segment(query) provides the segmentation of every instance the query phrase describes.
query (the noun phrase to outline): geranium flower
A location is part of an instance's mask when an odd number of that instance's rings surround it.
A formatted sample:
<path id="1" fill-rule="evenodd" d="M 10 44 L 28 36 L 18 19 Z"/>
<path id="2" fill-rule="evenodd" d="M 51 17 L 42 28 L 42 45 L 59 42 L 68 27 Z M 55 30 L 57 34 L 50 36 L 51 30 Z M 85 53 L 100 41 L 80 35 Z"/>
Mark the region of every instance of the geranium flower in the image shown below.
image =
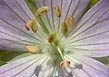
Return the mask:
<path id="1" fill-rule="evenodd" d="M 24 51 L 26 56 L 24 57 L 20 57 L 19 59 L 8 62 L 9 63 L 0 67 L 0 77 L 109 77 L 109 68 L 103 64 L 98 61 L 92 58 L 99 57 L 109 56 L 109 5 L 109 1 L 107 0 L 101 0 L 93 7 L 86 13 L 85 14 L 85 10 L 90 0 L 36 0 L 36 8 L 37 10 L 34 16 L 31 11 L 29 9 L 25 1 L 26 0 L 0 0 L 0 49 L 9 50 L 20 51 Z"/>

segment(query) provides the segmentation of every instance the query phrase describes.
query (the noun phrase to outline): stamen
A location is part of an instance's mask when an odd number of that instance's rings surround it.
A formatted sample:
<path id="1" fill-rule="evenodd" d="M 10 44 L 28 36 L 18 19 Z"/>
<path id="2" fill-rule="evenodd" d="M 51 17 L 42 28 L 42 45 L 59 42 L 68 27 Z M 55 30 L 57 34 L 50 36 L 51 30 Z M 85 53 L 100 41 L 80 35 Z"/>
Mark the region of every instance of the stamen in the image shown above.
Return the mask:
<path id="1" fill-rule="evenodd" d="M 65 22 L 62 22 L 62 32 L 64 36 L 67 36 L 68 28 Z"/>
<path id="2" fill-rule="evenodd" d="M 33 32 L 37 32 L 38 27 L 36 26 L 38 25 L 34 25 L 32 26 L 31 27 Z"/>
<path id="3" fill-rule="evenodd" d="M 48 41 L 50 43 L 54 43 L 56 46 L 58 43 L 58 41 L 56 35 L 57 37 L 57 33 L 55 32 L 49 36 Z"/>
<path id="4" fill-rule="evenodd" d="M 61 67 L 64 67 L 70 65 L 70 61 L 61 61 L 60 64 Z"/>
<path id="5" fill-rule="evenodd" d="M 74 27 L 75 25 L 75 21 L 73 17 L 71 16 L 67 16 L 65 20 L 65 22 L 69 29 Z"/>
<path id="6" fill-rule="evenodd" d="M 49 11 L 49 7 L 47 6 L 42 6 L 44 7 L 40 7 L 36 12 L 36 16 L 41 16 L 43 14 L 47 13 Z"/>
<path id="7" fill-rule="evenodd" d="M 32 29 L 33 32 L 36 32 L 38 27 L 37 26 L 37 22 L 34 18 L 33 20 L 28 21 L 25 27 L 26 27 L 27 31 L 28 30 Z"/>
<path id="8" fill-rule="evenodd" d="M 58 4 L 55 8 L 55 13 L 57 17 L 61 17 L 61 13 L 62 15 L 61 9 L 59 5 Z"/>
<path id="9" fill-rule="evenodd" d="M 35 54 L 39 53 L 40 50 L 39 49 L 37 46 L 26 46 L 26 47 L 28 51 L 29 52 L 33 54 Z"/>

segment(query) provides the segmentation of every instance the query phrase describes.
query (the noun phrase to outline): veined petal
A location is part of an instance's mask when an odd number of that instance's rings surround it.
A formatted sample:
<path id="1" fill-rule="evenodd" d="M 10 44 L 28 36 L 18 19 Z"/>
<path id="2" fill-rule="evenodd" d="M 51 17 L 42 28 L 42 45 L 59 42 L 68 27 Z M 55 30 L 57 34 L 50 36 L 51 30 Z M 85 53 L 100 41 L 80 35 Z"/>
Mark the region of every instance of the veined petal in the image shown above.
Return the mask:
<path id="1" fill-rule="evenodd" d="M 87 50 L 83 49 L 79 49 L 81 50 L 76 50 L 78 51 L 74 50 L 75 52 L 75 54 L 81 55 L 79 54 L 89 57 L 99 57 L 108 56 L 109 54 L 109 50 L 89 50 L 85 49 Z"/>
<path id="2" fill-rule="evenodd" d="M 27 34 L 29 33 L 24 33 L 26 32 L 19 30 L 20 29 L 16 28 L 16 25 L 14 28 L 14 25 L 9 25 L 11 24 L 6 23 L 2 20 L 0 20 L 1 25 L 0 28 L 0 37 L 1 35 L 0 39 L 5 41 L 1 41 L 0 44 L 2 49 L 6 49 L 7 51 L 7 47 L 8 49 L 9 47 L 8 51 L 9 50 L 11 49 L 12 51 L 12 48 L 10 48 L 9 49 L 10 46 L 13 47 L 13 49 L 14 50 L 14 45 L 11 44 L 16 44 L 17 46 L 17 43 L 19 47 L 21 44 L 21 47 L 23 43 L 24 47 L 27 43 L 27 45 L 32 44 L 34 43 L 35 45 L 34 41 L 38 42 L 37 41 L 37 40 L 29 35 Z M 20 49 L 18 46 L 17 50 L 18 49 L 17 51 L 21 50 Z M 16 45 L 15 49 L 17 47 Z"/>
<path id="3" fill-rule="evenodd" d="M 55 14 L 55 10 L 54 12 L 55 8 L 53 8 L 57 6 L 55 5 L 59 5 L 63 7 L 61 7 L 62 9 L 62 18 L 60 19 L 65 19 L 66 14 L 70 15 L 73 16 L 74 16 L 74 17 L 77 21 L 81 16 L 86 8 L 90 0 L 67 0 L 69 1 L 64 0 L 36 0 L 36 3 L 38 7 L 40 7 L 44 5 L 45 2 L 45 5 L 48 5 L 51 9 L 51 11 L 53 11 L 54 18 L 55 16 L 56 18 Z M 51 4 L 52 1 L 52 6 Z M 51 16 L 53 15 L 48 15 Z M 44 3 L 42 2 L 44 1 Z M 73 15 L 72 15 L 72 14 L 73 14 Z"/>
<path id="4" fill-rule="evenodd" d="M 21 43 L 21 41 L 15 41 L 7 39 L 0 38 L 0 42 L 1 40 L 0 45 L 0 49 L 5 50 L 9 50 L 20 51 L 24 52 L 27 51 L 27 50 L 24 44 Z"/>
<path id="5" fill-rule="evenodd" d="M 0 14 L 0 24 L 1 22 L 0 29 L 0 37 L 3 39 L 7 39 L 8 41 L 10 40 L 14 41 L 18 41 L 24 43 L 24 42 L 29 44 L 34 42 L 34 41 L 38 42 L 40 38 L 41 41 L 41 38 L 39 37 L 31 31 L 28 32 L 25 27 L 26 23 L 31 19 L 34 19 L 35 18 L 30 11 L 26 4 L 24 0 L 14 0 L 10 1 L 6 0 L 1 0 L 0 3 L 0 11 L 1 9 Z M 1 44 L 3 44 L 3 42 L 0 43 Z M 6 47 L 6 49 L 8 48 L 10 47 Z"/>
<path id="6" fill-rule="evenodd" d="M 81 77 L 81 75 L 85 77 L 108 77 L 109 75 L 109 68 L 105 65 L 99 62 L 98 61 L 91 58 L 86 57 L 78 55 L 67 55 L 70 57 L 68 58 L 77 63 L 78 63 L 82 64 L 83 68 L 81 69 L 72 69 L 72 70 L 75 74 L 76 75 L 79 77 Z"/>
<path id="7" fill-rule="evenodd" d="M 91 58 L 86 57 L 82 56 L 78 56 L 78 60 L 80 60 L 82 65 L 83 65 L 83 69 L 90 75 L 93 77 L 108 77 L 109 75 L 109 68 L 105 65 Z M 76 56 L 76 58 L 77 58 L 77 57 Z M 89 62 L 90 62 L 90 63 L 89 64 Z M 90 76 L 89 75 L 89 77 L 90 77 Z"/>
<path id="8" fill-rule="evenodd" d="M 35 77 L 33 76 L 38 77 L 47 77 L 49 76 L 51 77 L 58 76 L 56 77 L 61 76 L 65 76 L 65 69 L 62 68 L 57 66 L 58 67 L 53 67 L 51 62 L 51 65 L 48 65 L 48 63 L 49 59 L 51 58 L 46 55 L 38 54 L 40 55 L 29 55 L 28 57 L 20 58 L 19 60 L 13 61 L 5 65 L 0 67 L 0 76 L 3 77 L 8 77 L 6 76 L 13 77 Z"/>
<path id="9" fill-rule="evenodd" d="M 36 68 L 42 66 L 41 63 L 42 63 L 46 60 L 44 59 L 47 59 L 47 56 L 43 55 L 30 55 L 32 56 L 25 57 L 10 63 L 0 67 L 0 76 L 3 77 L 8 77 L 6 76 L 11 77 L 29 77 L 33 75 L 38 73 L 39 75 L 39 72 L 42 70 L 40 69 L 36 71 L 35 70 Z M 43 57 L 45 58 L 42 58 Z"/>
<path id="10" fill-rule="evenodd" d="M 26 0 L 16 0 L 18 5 L 19 5 L 26 15 L 29 15 L 27 16 L 31 19 L 36 18 L 34 16 L 28 7 L 25 1 Z"/>
<path id="11" fill-rule="evenodd" d="M 62 8 L 63 12 L 61 13 L 63 13 L 63 17 L 65 17 L 66 14 L 72 16 L 74 17 L 76 23 L 77 23 L 79 19 L 80 19 L 84 12 L 87 7 L 88 4 L 90 0 L 68 0 L 70 1 L 63 0 L 63 7 L 62 5 L 63 10 Z M 67 14 L 67 13 L 68 13 L 69 14 Z"/>
<path id="12" fill-rule="evenodd" d="M 32 41 L 32 40 L 37 40 L 33 38 L 31 36 L 29 36 L 29 34 L 27 32 L 25 32 L 19 29 L 17 26 L 11 25 L 11 23 L 10 24 L 7 22 L 8 21 L 0 20 L 1 26 L 0 26 L 0 33 L 2 38 L 13 39 L 13 40 L 17 38 L 22 39 L 22 40 L 27 40 L 30 41 L 31 40 Z M 11 38 L 8 38 L 11 37 Z M 7 36 L 5 37 L 5 36 Z M 14 36 L 12 37 L 12 36 Z M 31 37 L 31 39 L 30 38 Z M 20 22 L 19 22 L 20 23 Z M 6 34 L 7 34 L 7 35 Z"/>
<path id="13" fill-rule="evenodd" d="M 71 34 L 73 34 L 72 37 L 72 38 L 75 37 L 79 36 L 81 34 L 87 35 L 85 34 L 86 32 L 89 33 L 86 31 L 90 31 L 91 33 L 91 30 L 99 29 L 99 31 L 100 32 L 101 31 L 102 32 L 103 30 L 104 28 L 105 30 L 105 24 L 102 29 L 102 30 L 100 30 L 99 28 L 98 29 L 96 25 L 100 26 L 98 24 L 102 23 L 103 24 L 102 22 L 107 21 L 108 21 L 108 16 L 107 16 L 109 13 L 109 8 L 108 10 L 109 5 L 109 1 L 107 0 L 102 0 L 99 2 L 86 13 L 77 25 L 76 29 L 74 31 L 73 30 Z M 94 33 L 93 31 L 92 33 Z"/>
<path id="14" fill-rule="evenodd" d="M 26 0 L 14 0 L 10 1 L 8 0 L 4 0 L 4 1 L 7 5 L 8 6 L 11 8 L 13 9 L 11 10 L 13 10 L 21 17 L 26 21 L 26 20 L 33 19 L 35 18 L 32 13 L 29 9 L 25 1 Z"/>
<path id="15" fill-rule="evenodd" d="M 68 1 L 64 0 L 35 0 L 38 8 L 42 6 L 46 6 L 45 5 L 50 7 L 50 12 L 48 12 L 48 15 L 49 19 L 48 19 L 47 19 L 48 18 L 43 16 L 43 20 L 45 20 L 46 19 L 48 20 L 48 23 L 50 20 L 52 25 L 53 23 L 52 27 L 54 24 L 58 24 L 55 22 L 59 22 L 57 19 L 57 18 L 55 14 L 55 8 L 58 4 L 61 8 L 62 10 L 62 15 L 60 19 L 62 19 L 59 21 L 63 22 L 65 19 L 67 15 L 73 16 L 77 23 L 78 21 L 84 12 L 90 0 L 66 0 Z M 45 23 L 47 23 L 46 21 Z"/>
<path id="16" fill-rule="evenodd" d="M 72 77 L 82 77 L 80 76 L 87 77 L 108 77 L 109 75 L 109 70 L 106 66 L 99 62 L 87 57 L 100 57 L 109 55 L 108 46 L 109 46 L 108 41 L 109 32 L 108 29 L 108 17 L 107 15 L 109 14 L 108 10 L 109 4 L 107 0 L 102 0 L 85 14 L 82 19 L 80 19 L 82 16 L 90 0 L 39 0 L 35 0 L 37 5 L 36 10 L 36 20 L 35 18 L 27 6 L 25 2 L 25 0 L 14 0 L 10 1 L 6 0 L 2 0 L 1 2 L 0 0 L 0 24 L 1 22 L 0 31 L 1 39 L 0 48 L 2 49 L 17 50 L 26 51 L 27 49 L 31 52 L 37 52 L 37 48 L 42 53 L 36 54 L 31 54 L 31 56 L 20 58 L 20 59 L 0 67 L 0 76 L 3 77 L 9 76 L 10 77 L 67 77 L 65 76 Z M 74 18 L 74 23 L 76 23 L 74 28 L 68 30 L 66 37 L 63 36 L 61 30 L 62 30 L 60 25 L 62 21 L 66 24 L 65 20 L 67 16 Z M 57 34 L 55 37 L 50 38 L 51 39 L 55 38 L 54 42 L 49 42 L 49 36 L 50 34 L 52 36 L 53 32 Z M 38 29 L 36 33 L 34 33 L 30 31 L 34 27 L 32 26 L 37 25 Z M 62 12 L 62 15 L 54 14 L 60 12 Z M 65 57 L 67 57 L 67 61 Z M 38 24 L 34 23 L 37 22 Z M 56 9 L 57 6 L 57 11 Z M 28 32 L 26 31 L 29 30 Z M 83 56 L 88 56 L 86 57 Z M 66 69 L 71 69 L 69 70 Z M 26 24 L 26 28 L 25 27 Z"/>
<path id="17" fill-rule="evenodd" d="M 108 56 L 109 54 L 109 47 L 108 49 L 109 43 L 109 39 L 108 41 L 109 35 L 109 24 L 108 26 L 109 22 L 109 15 L 108 17 L 109 11 L 109 1 L 107 0 L 102 0 L 100 1 L 91 9 L 86 13 L 78 24 L 74 31 L 72 31 L 71 36 L 70 38 L 69 36 L 69 41 L 71 45 L 72 49 L 74 48 L 74 51 L 79 51 L 80 53 L 80 50 L 83 54 L 87 54 L 87 56 L 93 57 L 97 57 Z"/>

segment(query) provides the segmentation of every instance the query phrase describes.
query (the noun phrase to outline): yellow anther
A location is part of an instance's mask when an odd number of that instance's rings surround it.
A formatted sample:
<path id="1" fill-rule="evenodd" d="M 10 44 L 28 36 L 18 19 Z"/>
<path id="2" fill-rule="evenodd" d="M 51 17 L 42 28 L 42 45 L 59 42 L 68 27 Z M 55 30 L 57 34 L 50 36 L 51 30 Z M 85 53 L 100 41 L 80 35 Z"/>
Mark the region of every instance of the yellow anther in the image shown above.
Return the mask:
<path id="1" fill-rule="evenodd" d="M 39 53 L 40 50 L 39 49 L 37 46 L 26 46 L 27 49 L 29 53 L 31 53 L 35 54 Z"/>
<path id="2" fill-rule="evenodd" d="M 36 16 L 41 16 L 43 14 L 48 12 L 49 11 L 49 7 L 47 6 L 42 6 L 44 7 L 40 7 L 36 12 Z"/>
<path id="3" fill-rule="evenodd" d="M 62 26 L 61 24 L 62 28 L 62 32 L 64 36 L 66 36 L 68 31 L 68 30 L 67 26 L 65 22 L 62 22 Z"/>
<path id="4" fill-rule="evenodd" d="M 61 61 L 60 64 L 61 67 L 65 67 L 70 65 L 70 61 Z"/>
<path id="5" fill-rule="evenodd" d="M 56 42 L 54 41 L 58 38 L 56 38 L 57 33 L 55 32 L 48 37 L 48 42 L 51 43 Z"/>
<path id="6" fill-rule="evenodd" d="M 37 22 L 34 18 L 33 20 L 28 21 L 25 27 L 26 27 L 27 30 L 33 29 L 31 30 L 34 32 L 38 31 L 37 30 Z"/>
<path id="7" fill-rule="evenodd" d="M 61 9 L 59 5 L 58 4 L 55 8 L 55 12 L 57 17 L 61 17 L 62 11 L 61 13 Z"/>
<path id="8" fill-rule="evenodd" d="M 33 32 L 37 32 L 38 27 L 36 26 L 38 25 L 34 25 L 31 27 Z"/>
<path id="9" fill-rule="evenodd" d="M 70 28 L 74 27 L 75 23 L 75 21 L 73 17 L 71 16 L 67 16 L 65 20 L 65 22 L 68 27 L 69 28 Z"/>

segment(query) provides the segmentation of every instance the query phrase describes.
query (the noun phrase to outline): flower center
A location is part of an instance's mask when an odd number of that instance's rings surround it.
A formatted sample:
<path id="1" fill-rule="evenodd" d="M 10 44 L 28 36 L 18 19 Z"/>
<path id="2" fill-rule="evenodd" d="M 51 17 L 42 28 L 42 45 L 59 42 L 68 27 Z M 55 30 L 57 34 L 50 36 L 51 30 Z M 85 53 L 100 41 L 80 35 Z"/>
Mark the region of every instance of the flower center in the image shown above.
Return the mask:
<path id="1" fill-rule="evenodd" d="M 39 18 L 40 20 L 41 15 L 43 17 L 44 14 L 48 14 L 46 13 L 50 11 L 48 10 L 50 10 L 48 6 L 45 6 L 41 7 L 37 10 L 36 15 L 36 19 L 31 20 L 27 22 L 26 26 L 25 26 L 27 30 L 31 30 L 35 33 L 37 32 L 41 34 L 42 32 L 46 37 L 47 35 L 47 39 L 45 36 L 46 41 L 47 40 L 44 45 L 47 45 L 43 48 L 39 46 L 28 46 L 26 47 L 29 52 L 34 54 L 42 52 L 40 51 L 43 50 L 48 51 L 46 52 L 45 53 L 49 52 L 47 53 L 49 54 L 51 58 L 49 62 L 53 64 L 53 66 L 60 65 L 62 67 L 70 65 L 70 61 L 65 60 L 64 58 L 65 52 L 63 46 L 62 48 L 60 41 L 61 43 L 62 37 L 67 38 L 67 37 L 69 34 L 70 30 L 74 27 L 75 23 L 75 21 L 73 17 L 71 16 L 66 16 L 65 20 L 60 24 L 62 25 L 58 25 L 59 27 L 57 28 L 60 28 L 52 31 L 48 29 L 52 29 L 50 28 L 49 28 L 46 26 L 42 25 L 40 26 L 41 28 L 38 27 L 38 23 L 40 23 Z M 58 19 L 60 19 L 60 18 L 62 15 L 62 11 L 60 6 L 58 4 L 55 8 L 55 14 Z M 58 30 L 60 29 L 60 31 L 56 31 Z M 46 33 L 47 32 L 49 33 Z"/>

